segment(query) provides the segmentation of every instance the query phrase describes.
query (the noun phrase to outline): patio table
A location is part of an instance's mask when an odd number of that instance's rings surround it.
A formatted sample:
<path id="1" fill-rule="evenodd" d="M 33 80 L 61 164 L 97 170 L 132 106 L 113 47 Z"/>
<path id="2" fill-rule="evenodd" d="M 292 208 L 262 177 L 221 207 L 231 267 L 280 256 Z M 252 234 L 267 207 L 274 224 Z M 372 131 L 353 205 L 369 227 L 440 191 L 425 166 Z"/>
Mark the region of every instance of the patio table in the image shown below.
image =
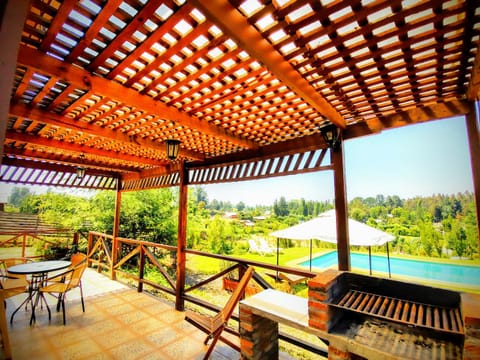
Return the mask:
<path id="1" fill-rule="evenodd" d="M 31 303 L 31 311 L 30 326 L 35 320 L 35 308 L 40 304 L 44 303 L 50 315 L 50 310 L 43 293 L 38 290 L 47 283 L 48 273 L 64 269 L 70 266 L 71 262 L 63 260 L 50 260 L 48 261 L 41 261 L 15 265 L 8 268 L 8 272 L 12 274 L 25 275 L 30 275 L 31 279 L 28 291 L 29 292 L 28 296 L 12 314 L 10 321 L 12 324 L 14 316 L 22 306 Z"/>

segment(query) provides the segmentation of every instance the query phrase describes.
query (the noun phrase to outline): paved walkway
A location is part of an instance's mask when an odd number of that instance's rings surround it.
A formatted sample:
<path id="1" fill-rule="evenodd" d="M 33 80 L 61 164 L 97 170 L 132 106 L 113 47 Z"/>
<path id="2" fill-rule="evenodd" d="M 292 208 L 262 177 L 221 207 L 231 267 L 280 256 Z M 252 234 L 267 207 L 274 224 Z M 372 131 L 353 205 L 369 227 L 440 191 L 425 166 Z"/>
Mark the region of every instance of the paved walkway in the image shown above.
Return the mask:
<path id="1" fill-rule="evenodd" d="M 63 326 L 61 310 L 58 314 L 52 306 L 52 318 L 50 323 L 46 309 L 38 309 L 36 324 L 29 326 L 30 311 L 25 312 L 23 308 L 16 314 L 13 323 L 9 329 L 14 360 L 31 359 L 42 360 L 59 359 L 154 359 L 158 360 L 201 359 L 206 349 L 203 344 L 204 334 L 184 320 L 184 313 L 176 311 L 172 303 L 145 293 L 140 293 L 118 282 L 112 281 L 91 269 L 86 269 L 83 280 L 84 293 L 86 300 L 86 313 L 82 312 L 78 290 L 73 290 L 66 303 L 67 326 Z M 216 346 L 211 359 L 239 359 L 239 353 L 220 342 Z M 7 300 L 7 317 L 19 305 L 23 298 L 18 297 Z"/>

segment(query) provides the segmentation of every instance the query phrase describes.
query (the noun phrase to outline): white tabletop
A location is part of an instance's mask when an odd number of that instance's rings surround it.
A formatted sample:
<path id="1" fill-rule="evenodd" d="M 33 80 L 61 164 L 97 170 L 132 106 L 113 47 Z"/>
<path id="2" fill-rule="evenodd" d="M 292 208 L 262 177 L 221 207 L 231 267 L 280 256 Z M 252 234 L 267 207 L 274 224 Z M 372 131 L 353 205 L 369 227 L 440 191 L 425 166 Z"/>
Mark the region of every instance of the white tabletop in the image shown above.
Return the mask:
<path id="1" fill-rule="evenodd" d="M 253 296 L 241 301 L 241 303 L 250 306 L 254 311 L 254 313 L 270 318 L 285 324 L 295 326 L 308 327 L 308 299 L 272 289 L 268 289 Z"/>

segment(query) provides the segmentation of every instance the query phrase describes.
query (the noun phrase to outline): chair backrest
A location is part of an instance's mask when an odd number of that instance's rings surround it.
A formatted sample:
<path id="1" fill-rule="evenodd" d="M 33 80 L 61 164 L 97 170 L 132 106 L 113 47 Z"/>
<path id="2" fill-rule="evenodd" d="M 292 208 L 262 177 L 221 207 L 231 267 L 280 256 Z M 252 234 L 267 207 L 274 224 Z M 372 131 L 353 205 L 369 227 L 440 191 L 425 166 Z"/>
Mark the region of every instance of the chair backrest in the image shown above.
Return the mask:
<path id="1" fill-rule="evenodd" d="M 33 261 L 32 259 L 21 257 L 17 257 L 13 258 L 8 258 L 0 259 L 0 277 L 5 277 L 24 278 L 26 276 L 20 275 L 15 275 L 8 273 L 8 268 L 15 265 L 22 264 Z"/>
<path id="2" fill-rule="evenodd" d="M 220 313 L 222 317 L 223 323 L 227 322 L 231 316 L 234 310 L 236 305 L 240 300 L 246 288 L 248 283 L 253 275 L 254 268 L 250 266 L 247 269 L 240 280 L 236 288 L 229 299 Z"/>
<path id="3" fill-rule="evenodd" d="M 87 255 L 82 253 L 76 253 L 72 255 L 70 259 L 72 268 L 76 266 L 84 261 L 86 261 L 87 257 Z"/>
<path id="4" fill-rule="evenodd" d="M 67 275 L 66 278 L 66 282 L 68 283 L 67 287 L 67 291 L 75 287 L 79 286 L 82 277 L 84 272 L 87 267 L 87 263 L 88 262 L 84 261 L 73 267 Z"/>

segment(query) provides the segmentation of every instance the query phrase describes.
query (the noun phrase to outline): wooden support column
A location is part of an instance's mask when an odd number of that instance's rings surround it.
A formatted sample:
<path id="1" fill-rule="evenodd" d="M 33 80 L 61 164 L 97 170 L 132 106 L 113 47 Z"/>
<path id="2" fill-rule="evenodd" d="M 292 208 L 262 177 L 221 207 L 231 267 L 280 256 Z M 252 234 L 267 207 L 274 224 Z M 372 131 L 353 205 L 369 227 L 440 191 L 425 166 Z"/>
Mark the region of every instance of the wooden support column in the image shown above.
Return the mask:
<path id="1" fill-rule="evenodd" d="M 4 1 L 0 1 L 0 42 L 1 46 L 0 57 L 0 89 L 3 89 L 0 92 L 0 143 L 4 144 L 7 121 L 9 110 L 11 93 L 11 89 L 13 84 L 16 67 L 17 57 L 21 35 L 30 3 L 30 0 L 8 0 Z M 0 165 L 3 157 L 3 145 L 0 148 Z"/>
<path id="2" fill-rule="evenodd" d="M 113 233 L 112 256 L 112 260 L 111 267 L 110 271 L 112 280 L 116 280 L 116 274 L 114 270 L 114 267 L 117 262 L 118 254 L 119 251 L 118 246 L 118 240 L 120 220 L 121 200 L 121 180 L 120 176 L 117 180 L 117 184 L 115 204 L 114 222 L 113 227 Z"/>
<path id="3" fill-rule="evenodd" d="M 478 235 L 479 249 L 479 255 L 480 253 L 480 102 L 476 100 L 473 104 L 474 110 L 466 115 L 466 124 L 471 160 L 472 172 L 476 210 Z"/>
<path id="4" fill-rule="evenodd" d="M 336 151 L 330 150 L 331 156 L 331 162 L 333 166 L 334 176 L 335 205 L 336 213 L 337 246 L 338 260 L 338 270 L 347 271 L 351 270 L 350 261 L 349 237 L 348 224 L 348 216 L 345 179 L 343 144 L 342 140 Z"/>
<path id="5" fill-rule="evenodd" d="M 177 267 L 176 294 L 176 310 L 180 311 L 184 311 L 184 301 L 183 297 L 185 285 L 186 252 L 185 254 L 186 244 L 186 230 L 187 224 L 188 202 L 188 171 L 184 163 L 181 168 L 180 173 L 179 209 L 178 222 Z"/>

